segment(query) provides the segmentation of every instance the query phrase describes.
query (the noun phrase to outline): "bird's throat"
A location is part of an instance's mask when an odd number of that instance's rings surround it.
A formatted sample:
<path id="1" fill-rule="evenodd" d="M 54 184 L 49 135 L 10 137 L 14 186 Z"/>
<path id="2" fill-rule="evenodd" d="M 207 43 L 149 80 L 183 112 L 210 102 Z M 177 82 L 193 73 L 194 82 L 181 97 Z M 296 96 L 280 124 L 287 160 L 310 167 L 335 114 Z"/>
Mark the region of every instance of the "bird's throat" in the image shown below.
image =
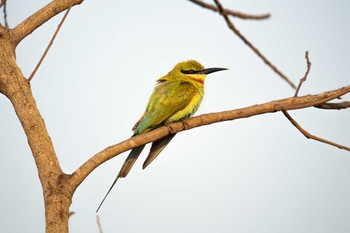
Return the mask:
<path id="1" fill-rule="evenodd" d="M 193 81 L 201 84 L 204 85 L 205 76 L 203 75 L 194 75 L 189 77 L 191 81 L 192 80 Z"/>

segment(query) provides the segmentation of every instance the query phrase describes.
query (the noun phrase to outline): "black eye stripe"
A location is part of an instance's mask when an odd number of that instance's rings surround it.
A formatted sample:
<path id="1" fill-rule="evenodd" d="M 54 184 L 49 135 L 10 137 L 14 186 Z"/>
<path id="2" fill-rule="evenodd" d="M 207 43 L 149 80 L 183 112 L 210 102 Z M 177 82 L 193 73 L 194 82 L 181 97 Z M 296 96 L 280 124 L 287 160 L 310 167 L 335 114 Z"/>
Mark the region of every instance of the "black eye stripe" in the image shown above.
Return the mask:
<path id="1" fill-rule="evenodd" d="M 181 70 L 181 73 L 186 74 L 195 74 L 199 72 L 200 71 L 196 71 L 191 69 L 189 70 Z"/>

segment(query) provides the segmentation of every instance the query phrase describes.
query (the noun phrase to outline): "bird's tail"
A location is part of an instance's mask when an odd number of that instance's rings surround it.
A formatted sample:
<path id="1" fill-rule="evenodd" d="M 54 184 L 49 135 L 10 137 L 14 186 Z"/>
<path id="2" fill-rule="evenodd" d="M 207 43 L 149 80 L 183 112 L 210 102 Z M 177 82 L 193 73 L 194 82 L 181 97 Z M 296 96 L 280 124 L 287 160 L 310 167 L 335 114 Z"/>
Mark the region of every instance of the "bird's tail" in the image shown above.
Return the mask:
<path id="1" fill-rule="evenodd" d="M 119 178 L 122 177 L 120 178 L 126 177 L 129 172 L 140 154 L 145 146 L 146 145 L 142 145 L 131 150 L 131 151 L 124 163 L 122 167 L 114 181 L 106 194 L 98 207 L 96 211 L 96 213 L 97 213 L 108 195 L 116 183 Z"/>
<path id="2" fill-rule="evenodd" d="M 136 161 L 138 157 L 141 153 L 145 145 L 141 145 L 141 146 L 135 148 L 131 150 L 131 151 L 124 163 L 118 175 L 118 179 L 120 177 L 122 177 L 122 178 L 127 176 L 132 167 Z"/>
<path id="3" fill-rule="evenodd" d="M 171 134 L 163 138 L 153 142 L 151 147 L 150 152 L 143 165 L 143 169 L 145 169 L 159 154 L 166 146 L 172 139 L 176 134 Z"/>

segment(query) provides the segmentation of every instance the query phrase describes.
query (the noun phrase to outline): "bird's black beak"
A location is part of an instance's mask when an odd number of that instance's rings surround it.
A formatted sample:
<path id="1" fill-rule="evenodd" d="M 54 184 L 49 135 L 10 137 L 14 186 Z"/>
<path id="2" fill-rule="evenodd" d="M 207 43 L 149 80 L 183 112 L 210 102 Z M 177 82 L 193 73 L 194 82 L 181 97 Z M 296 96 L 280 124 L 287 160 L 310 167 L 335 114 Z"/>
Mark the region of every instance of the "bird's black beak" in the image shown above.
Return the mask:
<path id="1" fill-rule="evenodd" d="M 208 68 L 203 70 L 202 70 L 197 73 L 200 74 L 209 74 L 215 72 L 225 70 L 229 70 L 226 68 Z"/>

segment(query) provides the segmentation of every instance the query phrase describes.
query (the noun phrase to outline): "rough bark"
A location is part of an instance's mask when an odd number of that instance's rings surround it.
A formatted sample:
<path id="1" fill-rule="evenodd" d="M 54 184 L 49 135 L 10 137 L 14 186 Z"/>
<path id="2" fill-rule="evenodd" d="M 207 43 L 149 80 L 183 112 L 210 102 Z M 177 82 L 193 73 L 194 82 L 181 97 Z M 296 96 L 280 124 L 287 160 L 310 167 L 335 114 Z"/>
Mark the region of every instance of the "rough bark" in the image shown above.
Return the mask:
<path id="1" fill-rule="evenodd" d="M 67 176 L 62 171 L 55 153 L 53 145 L 46 128 L 45 124 L 34 99 L 29 82 L 25 78 L 16 63 L 15 54 L 15 49 L 10 36 L 9 30 L 0 26 L 0 92 L 4 94 L 11 102 L 23 128 L 27 137 L 38 171 L 39 178 L 42 185 L 44 197 L 47 232 L 68 232 L 68 214 L 73 192 L 69 188 L 63 187 Z"/>

